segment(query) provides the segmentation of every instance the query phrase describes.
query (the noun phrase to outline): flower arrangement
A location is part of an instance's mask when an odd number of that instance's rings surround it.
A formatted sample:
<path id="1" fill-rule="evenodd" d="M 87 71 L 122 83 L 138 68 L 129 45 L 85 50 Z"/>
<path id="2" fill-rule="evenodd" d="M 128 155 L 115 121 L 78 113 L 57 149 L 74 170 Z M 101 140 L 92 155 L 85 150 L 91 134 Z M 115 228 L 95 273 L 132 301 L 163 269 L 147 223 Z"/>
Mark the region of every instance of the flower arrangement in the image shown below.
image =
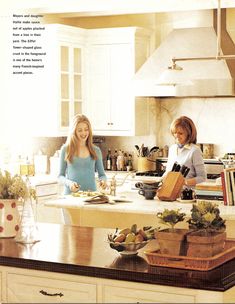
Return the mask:
<path id="1" fill-rule="evenodd" d="M 189 228 L 198 231 L 204 232 L 204 234 L 206 234 L 214 232 L 224 231 L 226 229 L 225 220 L 222 219 L 220 215 L 220 211 L 217 204 L 209 201 L 202 201 L 195 204 L 193 204 L 193 206 L 191 210 L 191 216 L 189 220 L 187 221 L 189 224 Z"/>
<path id="2" fill-rule="evenodd" d="M 161 221 L 161 222 L 165 224 L 170 225 L 171 229 L 171 231 L 174 231 L 175 227 L 175 225 L 179 222 L 183 221 L 185 218 L 186 214 L 179 211 L 181 210 L 179 209 L 172 210 L 164 209 L 163 212 L 159 212 L 158 211 L 157 216 Z"/>
<path id="3" fill-rule="evenodd" d="M 16 175 L 12 176 L 8 171 L 4 171 L 4 173 L 3 174 L 0 170 L 0 199 L 25 199 L 31 196 L 33 196 L 33 191 L 28 188 L 27 184 L 20 175 Z"/>

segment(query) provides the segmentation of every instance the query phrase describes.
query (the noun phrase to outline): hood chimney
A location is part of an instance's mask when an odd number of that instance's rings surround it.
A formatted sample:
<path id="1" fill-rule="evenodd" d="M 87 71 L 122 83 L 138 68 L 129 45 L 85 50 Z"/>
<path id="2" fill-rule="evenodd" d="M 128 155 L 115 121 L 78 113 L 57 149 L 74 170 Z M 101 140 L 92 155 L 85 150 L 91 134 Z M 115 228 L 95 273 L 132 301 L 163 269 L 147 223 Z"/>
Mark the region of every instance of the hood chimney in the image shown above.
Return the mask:
<path id="1" fill-rule="evenodd" d="M 235 46 L 226 29 L 226 9 L 221 10 L 219 5 L 217 10 L 213 11 L 213 26 L 196 28 L 174 29 L 154 52 L 137 72 L 134 79 L 134 88 L 136 96 L 145 96 L 166 97 L 170 96 L 181 97 L 203 97 L 226 96 L 235 96 L 234 82 L 235 76 Z"/>

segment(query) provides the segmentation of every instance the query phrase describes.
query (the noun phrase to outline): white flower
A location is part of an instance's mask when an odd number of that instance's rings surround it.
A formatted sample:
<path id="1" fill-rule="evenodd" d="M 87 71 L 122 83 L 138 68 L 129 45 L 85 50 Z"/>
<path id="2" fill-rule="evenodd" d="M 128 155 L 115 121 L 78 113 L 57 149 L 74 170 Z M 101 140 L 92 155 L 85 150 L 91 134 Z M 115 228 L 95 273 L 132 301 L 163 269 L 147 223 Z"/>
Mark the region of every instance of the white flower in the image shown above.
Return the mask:
<path id="1" fill-rule="evenodd" d="M 16 175 L 12 176 L 11 175 L 7 170 L 4 175 L 0 170 L 0 198 L 5 199 L 12 199 L 27 198 L 29 195 L 29 190 L 26 183 L 25 182 L 20 175 Z"/>

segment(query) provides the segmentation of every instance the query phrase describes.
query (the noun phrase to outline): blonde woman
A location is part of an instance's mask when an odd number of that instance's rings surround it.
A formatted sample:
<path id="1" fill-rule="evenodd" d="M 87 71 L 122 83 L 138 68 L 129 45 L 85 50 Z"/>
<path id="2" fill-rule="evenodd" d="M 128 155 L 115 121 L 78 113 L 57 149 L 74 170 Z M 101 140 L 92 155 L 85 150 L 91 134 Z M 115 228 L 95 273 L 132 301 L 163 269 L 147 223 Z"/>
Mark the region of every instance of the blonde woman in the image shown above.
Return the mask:
<path id="1" fill-rule="evenodd" d="M 85 115 L 78 114 L 74 117 L 70 132 L 66 142 L 61 149 L 60 160 L 59 181 L 65 185 L 64 194 L 70 194 L 71 192 L 75 192 L 79 190 L 88 191 L 86 190 L 95 191 L 96 189 L 95 172 L 98 172 L 99 183 L 102 188 L 106 188 L 106 183 L 107 177 L 106 177 L 103 165 L 102 154 L 100 148 L 94 145 L 92 141 L 92 130 L 90 122 Z"/>
<path id="2" fill-rule="evenodd" d="M 177 162 L 180 166 L 184 165 L 191 169 L 190 170 L 185 180 L 185 185 L 191 187 L 195 186 L 198 183 L 205 181 L 206 177 L 206 173 L 203 159 L 201 149 L 196 145 L 197 139 L 197 131 L 194 123 L 189 117 L 185 116 L 181 116 L 173 121 L 170 127 L 171 134 L 175 137 L 175 144 L 172 145 L 169 150 L 168 160 L 166 168 L 164 175 L 172 169 L 174 162 Z"/>

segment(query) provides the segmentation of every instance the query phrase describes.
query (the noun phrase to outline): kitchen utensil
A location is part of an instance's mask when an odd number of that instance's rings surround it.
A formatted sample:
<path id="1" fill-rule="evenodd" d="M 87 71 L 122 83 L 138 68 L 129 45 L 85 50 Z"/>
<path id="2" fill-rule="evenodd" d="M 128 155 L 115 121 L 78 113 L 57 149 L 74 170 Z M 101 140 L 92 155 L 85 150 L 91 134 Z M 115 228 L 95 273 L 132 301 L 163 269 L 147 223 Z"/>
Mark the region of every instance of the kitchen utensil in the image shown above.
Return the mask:
<path id="1" fill-rule="evenodd" d="M 180 170 L 181 173 L 184 177 L 184 174 L 187 168 L 185 165 L 182 165 L 181 169 Z"/>
<path id="2" fill-rule="evenodd" d="M 159 148 L 160 147 L 154 146 L 149 150 L 149 152 L 148 156 L 149 156 L 153 153 L 157 151 Z"/>
<path id="3" fill-rule="evenodd" d="M 137 151 L 137 156 L 140 156 L 140 149 L 138 145 L 135 145 L 135 147 Z"/>
<path id="4" fill-rule="evenodd" d="M 158 191 L 157 195 L 160 200 L 173 201 L 180 196 L 180 194 L 184 184 L 184 178 L 180 172 L 168 172 L 165 178 L 164 179 L 162 186 Z"/>
<path id="5" fill-rule="evenodd" d="M 145 198 L 145 199 L 149 200 L 154 199 L 154 198 L 156 195 L 156 189 L 150 189 L 146 188 L 144 189 L 145 188 L 141 189 L 138 191 L 139 194 L 144 196 Z"/>
<path id="6" fill-rule="evenodd" d="M 162 181 L 157 181 L 159 182 L 148 182 L 150 183 L 144 182 L 137 182 L 135 185 L 136 188 L 143 189 L 156 189 L 160 187 L 162 183 Z"/>
<path id="7" fill-rule="evenodd" d="M 181 167 L 178 163 L 174 171 L 176 172 L 180 172 Z"/>
<path id="8" fill-rule="evenodd" d="M 191 169 L 187 167 L 185 171 L 184 172 L 183 176 L 186 177 L 188 174 L 190 170 Z"/>
<path id="9" fill-rule="evenodd" d="M 171 171 L 174 172 L 177 166 L 177 162 L 174 162 L 173 166 Z"/>
<path id="10" fill-rule="evenodd" d="M 148 156 L 149 152 L 149 151 L 148 147 L 143 147 L 142 152 L 143 152 L 143 156 L 146 157 Z"/>
<path id="11" fill-rule="evenodd" d="M 140 148 L 140 157 L 144 157 L 143 151 L 144 145 L 143 143 Z"/>
<path id="12" fill-rule="evenodd" d="M 155 161 L 153 162 L 146 157 L 138 157 L 137 162 L 137 169 L 139 172 L 154 171 L 155 169 Z"/>

